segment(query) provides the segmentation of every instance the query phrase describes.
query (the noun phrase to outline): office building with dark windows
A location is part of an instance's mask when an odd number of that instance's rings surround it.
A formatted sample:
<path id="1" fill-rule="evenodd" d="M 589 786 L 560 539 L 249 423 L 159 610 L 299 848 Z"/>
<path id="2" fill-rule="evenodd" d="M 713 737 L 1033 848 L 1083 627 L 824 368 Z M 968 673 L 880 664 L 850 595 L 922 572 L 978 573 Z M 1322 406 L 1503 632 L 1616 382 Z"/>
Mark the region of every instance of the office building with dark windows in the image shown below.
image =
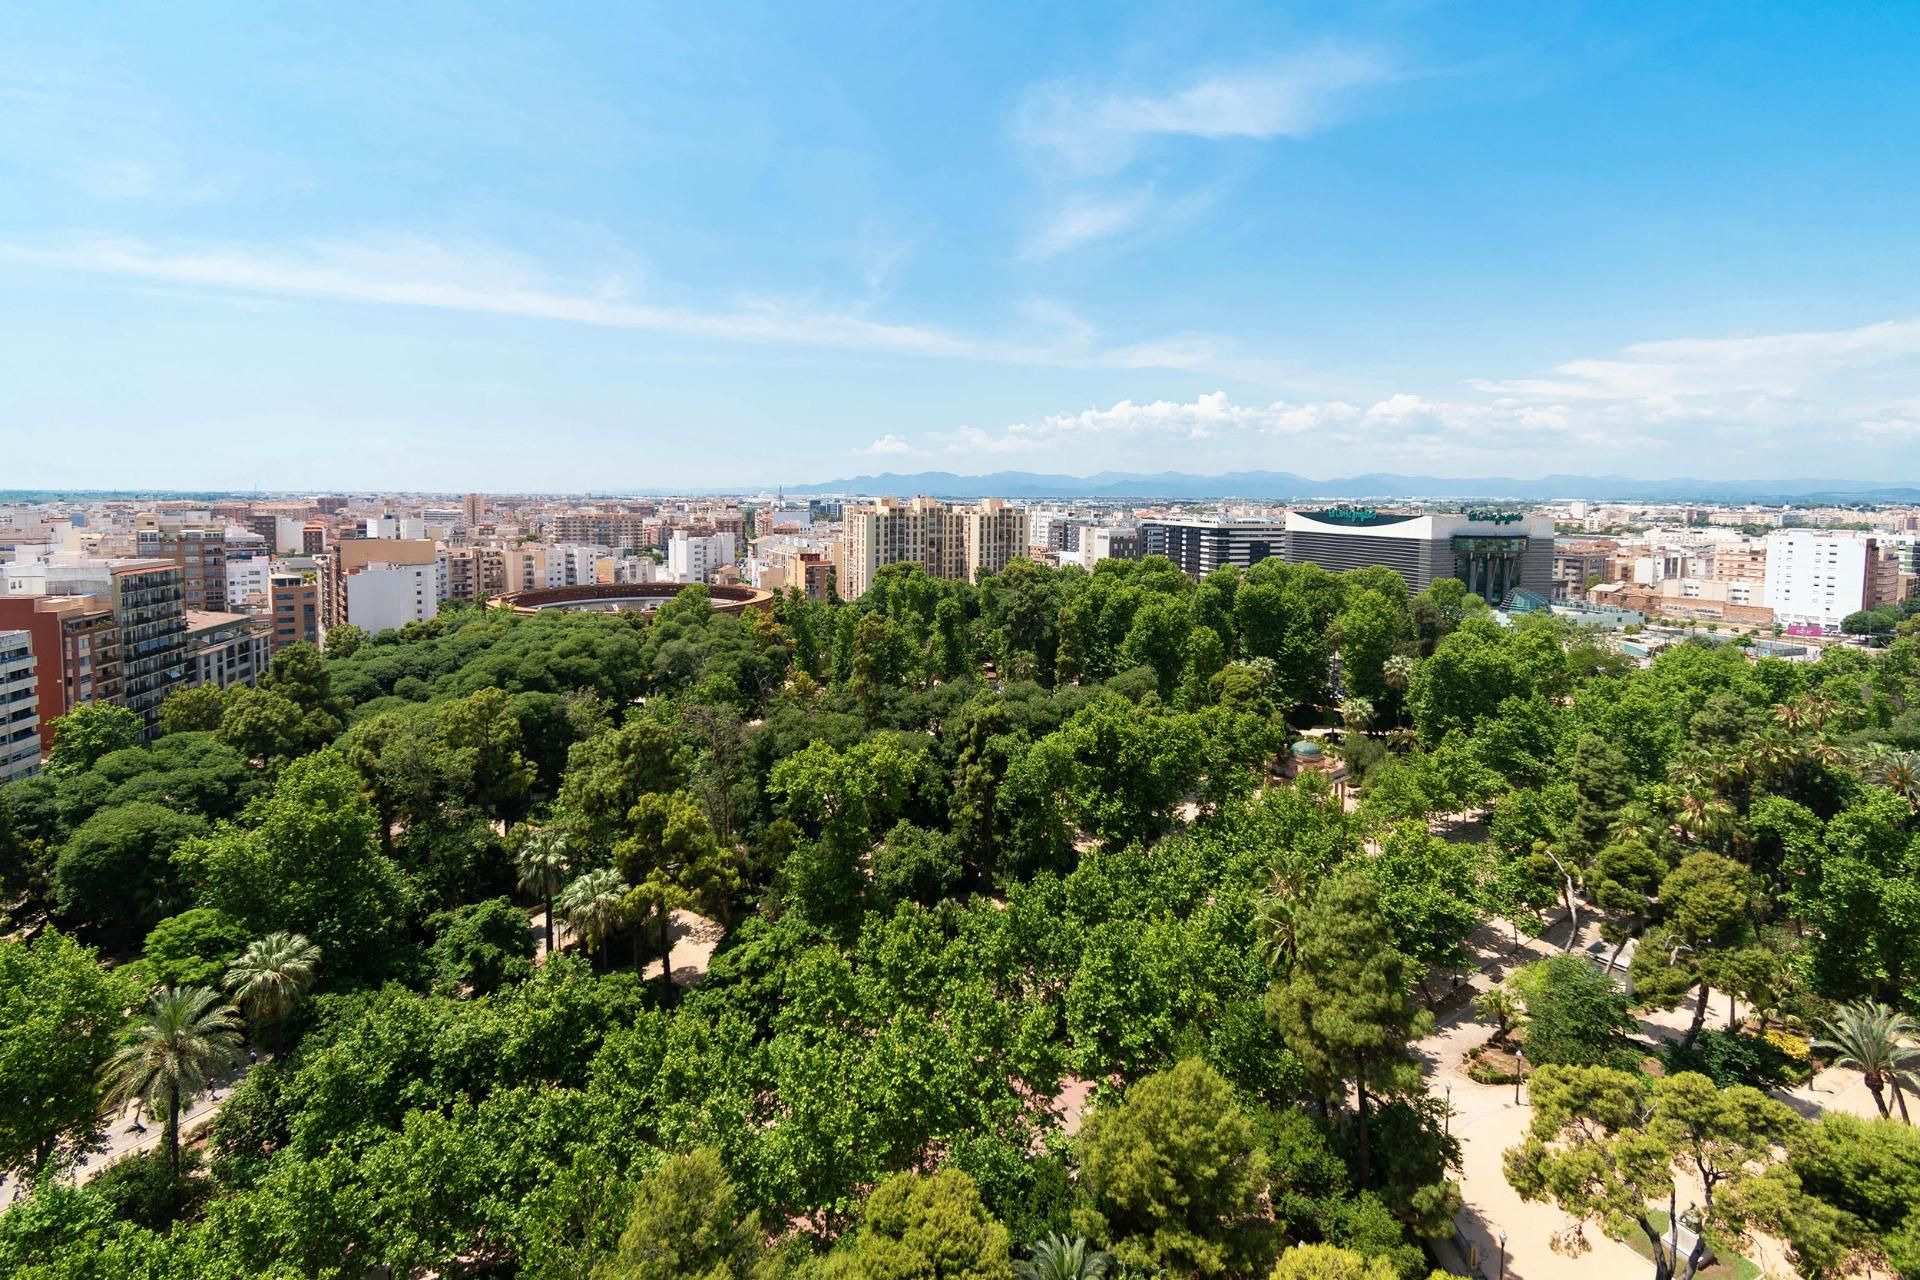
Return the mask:
<path id="1" fill-rule="evenodd" d="M 1139 525 L 1139 555 L 1144 556 L 1163 556 L 1173 561 L 1188 576 L 1199 579 L 1228 564 L 1244 569 L 1263 559 L 1284 554 L 1285 524 L 1270 520 L 1216 519 L 1149 519 Z"/>

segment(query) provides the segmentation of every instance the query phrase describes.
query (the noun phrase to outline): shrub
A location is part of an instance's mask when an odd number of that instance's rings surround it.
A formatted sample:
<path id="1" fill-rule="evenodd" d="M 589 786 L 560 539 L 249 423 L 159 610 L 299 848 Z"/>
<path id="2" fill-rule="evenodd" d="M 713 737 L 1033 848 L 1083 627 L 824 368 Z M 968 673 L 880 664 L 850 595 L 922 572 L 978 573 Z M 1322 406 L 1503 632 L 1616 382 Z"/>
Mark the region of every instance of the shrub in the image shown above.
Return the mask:
<path id="1" fill-rule="evenodd" d="M 1719 1086 L 1749 1085 L 1761 1088 L 1801 1082 L 1811 1074 L 1806 1040 L 1774 1031 L 1762 1038 L 1705 1029 L 1690 1050 L 1674 1044 L 1662 1049 L 1662 1060 L 1669 1074 L 1692 1070 L 1708 1076 Z M 1787 1048 L 1774 1042 L 1775 1035 L 1799 1049 L 1800 1056 L 1797 1060 Z"/>
<path id="2" fill-rule="evenodd" d="M 1467 1076 L 1476 1082 L 1489 1085 L 1514 1083 L 1520 1076 L 1519 1062 L 1515 1057 L 1500 1051 L 1490 1051 L 1482 1047 L 1470 1055 L 1466 1068 Z"/>
<path id="3" fill-rule="evenodd" d="M 1526 1002 L 1526 1046 L 1528 1058 L 1539 1065 L 1554 1064 L 1588 1066 L 1617 1065 L 1626 1051 L 1624 1034 L 1638 1026 L 1630 1013 L 1627 998 L 1586 960 L 1572 955 L 1560 955 L 1527 967 L 1516 977 Z"/>

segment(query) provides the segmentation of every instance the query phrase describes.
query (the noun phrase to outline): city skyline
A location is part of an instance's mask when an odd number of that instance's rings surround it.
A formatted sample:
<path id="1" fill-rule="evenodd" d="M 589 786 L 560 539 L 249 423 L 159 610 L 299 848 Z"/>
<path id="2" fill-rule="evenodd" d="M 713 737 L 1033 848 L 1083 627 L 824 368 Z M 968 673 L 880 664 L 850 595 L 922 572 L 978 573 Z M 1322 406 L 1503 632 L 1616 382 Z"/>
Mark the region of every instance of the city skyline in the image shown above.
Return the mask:
<path id="1" fill-rule="evenodd" d="M 605 491 L 769 486 L 880 472 L 1217 472 L 1697 475 L 1759 481 L 1810 475 L 1920 477 L 1920 315 L 1908 229 L 1920 197 L 1920 91 L 1904 73 L 1920 40 L 1892 7 L 1800 14 L 1743 8 L 1380 6 L 1325 20 L 1255 8 L 902 16 L 685 13 L 469 19 L 349 8 L 327 19 L 48 12 L 20 22 L 0 68 L 0 274 L 7 487 Z"/>

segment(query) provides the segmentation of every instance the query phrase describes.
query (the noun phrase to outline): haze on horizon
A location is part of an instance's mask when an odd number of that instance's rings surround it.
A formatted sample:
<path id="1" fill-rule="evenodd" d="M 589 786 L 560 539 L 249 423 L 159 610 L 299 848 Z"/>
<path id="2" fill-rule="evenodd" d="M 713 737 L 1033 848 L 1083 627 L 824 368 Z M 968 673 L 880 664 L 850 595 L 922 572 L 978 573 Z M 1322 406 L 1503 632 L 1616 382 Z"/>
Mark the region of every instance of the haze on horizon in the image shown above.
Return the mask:
<path id="1" fill-rule="evenodd" d="M 347 4 L 319 13 L 48 8 L 9 17 L 0 70 L 0 487 L 574 491 L 800 483 L 882 472 L 1288 471 L 1319 478 L 1378 471 L 1443 475 L 1920 479 L 1919 25 L 1904 6 L 1379 3 L 1328 16 L 1315 6 L 1121 4 L 1096 10 L 954 7 L 943 14 L 825 10 L 460 13 Z"/>

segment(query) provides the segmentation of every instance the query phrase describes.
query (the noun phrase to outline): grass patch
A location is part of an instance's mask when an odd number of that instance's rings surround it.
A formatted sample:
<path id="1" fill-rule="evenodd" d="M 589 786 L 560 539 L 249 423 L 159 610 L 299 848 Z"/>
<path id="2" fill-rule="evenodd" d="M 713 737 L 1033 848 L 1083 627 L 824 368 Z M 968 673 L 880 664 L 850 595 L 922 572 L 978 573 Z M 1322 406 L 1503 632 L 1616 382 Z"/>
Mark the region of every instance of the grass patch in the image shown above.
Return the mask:
<path id="1" fill-rule="evenodd" d="M 1763 1274 L 1758 1265 L 1720 1245 L 1710 1235 L 1707 1241 L 1718 1259 L 1712 1265 L 1703 1267 L 1695 1274 L 1702 1280 L 1755 1280 Z M 1653 1261 L 1652 1247 L 1636 1223 L 1624 1236 L 1624 1242 L 1638 1254 L 1649 1261 Z M 1664 1210 L 1651 1210 L 1648 1216 L 1657 1231 L 1664 1236 L 1669 1227 L 1669 1216 Z"/>

